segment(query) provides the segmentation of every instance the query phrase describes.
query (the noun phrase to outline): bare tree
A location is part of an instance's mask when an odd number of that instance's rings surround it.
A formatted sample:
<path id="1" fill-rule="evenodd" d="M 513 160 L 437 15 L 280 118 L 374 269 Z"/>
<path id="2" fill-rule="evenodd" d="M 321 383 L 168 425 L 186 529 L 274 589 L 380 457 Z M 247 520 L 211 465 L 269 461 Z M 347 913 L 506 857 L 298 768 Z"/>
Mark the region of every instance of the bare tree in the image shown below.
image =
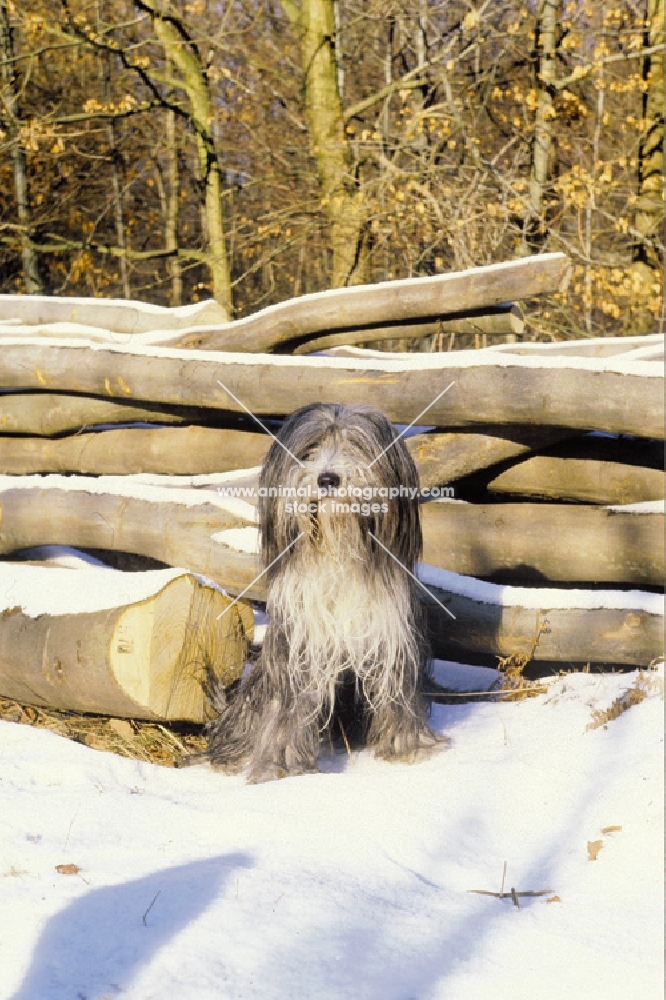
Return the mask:
<path id="1" fill-rule="evenodd" d="M 37 253 L 32 243 L 31 221 L 26 154 L 22 143 L 21 126 L 14 57 L 13 34 L 7 0 L 0 0 L 0 59 L 2 63 L 2 99 L 5 111 L 12 155 L 14 184 L 25 289 L 29 294 L 41 294 L 44 290 L 39 268 Z"/>
<path id="2" fill-rule="evenodd" d="M 191 120 L 194 130 L 204 195 L 203 199 L 207 241 L 207 265 L 211 273 L 214 296 L 231 317 L 233 307 L 230 272 L 225 239 L 222 198 L 222 176 L 212 128 L 213 110 L 207 76 L 207 70 L 198 47 L 177 8 L 169 3 L 164 11 L 155 0 L 135 0 L 137 7 L 149 14 L 156 35 L 163 47 L 166 56 L 177 72 L 176 76 L 161 75 L 162 81 L 185 92 L 190 106 Z M 159 83 L 160 74 L 153 78 Z"/>
<path id="3" fill-rule="evenodd" d="M 283 0 L 284 9 L 297 33 L 300 45 L 304 106 L 320 183 L 323 207 L 328 221 L 332 260 L 330 279 L 333 288 L 368 281 L 368 245 L 367 210 L 362 197 L 358 171 L 345 131 L 345 119 L 339 87 L 340 76 L 336 56 L 335 8 L 333 0 L 301 0 L 300 6 L 293 0 Z"/>
<path id="4" fill-rule="evenodd" d="M 547 234 L 544 218 L 544 192 L 547 186 L 551 167 L 553 132 L 555 114 L 553 107 L 555 92 L 555 63 L 557 47 L 557 28 L 561 13 L 561 0 L 542 0 L 536 27 L 535 51 L 536 59 L 535 87 L 537 95 L 533 137 L 532 136 L 529 188 L 529 212 L 525 218 L 524 233 L 525 252 L 530 253 L 538 252 L 544 244 Z"/>
<path id="5" fill-rule="evenodd" d="M 647 0 L 645 14 L 644 47 L 651 53 L 644 57 L 642 64 L 642 78 L 644 85 L 642 104 L 642 130 L 638 156 L 638 195 L 635 207 L 634 226 L 640 238 L 635 244 L 633 254 L 633 269 L 641 284 L 652 285 L 659 282 L 663 266 L 663 248 L 666 241 L 664 227 L 664 62 L 663 54 L 664 34 L 664 0 Z M 654 317 L 644 314 L 640 325 L 649 329 L 654 322 Z M 660 323 L 663 329 L 663 311 Z"/>

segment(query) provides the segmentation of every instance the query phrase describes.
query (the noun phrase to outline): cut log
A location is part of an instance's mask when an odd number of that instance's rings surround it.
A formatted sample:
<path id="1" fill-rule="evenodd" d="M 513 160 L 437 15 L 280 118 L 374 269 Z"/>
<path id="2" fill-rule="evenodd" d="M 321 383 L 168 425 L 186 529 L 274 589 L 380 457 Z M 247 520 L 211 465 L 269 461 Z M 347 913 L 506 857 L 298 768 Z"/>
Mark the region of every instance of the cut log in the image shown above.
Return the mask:
<path id="1" fill-rule="evenodd" d="M 664 474 L 661 470 L 598 460 L 543 456 L 534 456 L 506 470 L 488 484 L 488 489 L 493 492 L 561 499 L 576 500 L 588 503 L 611 504 L 623 504 L 662 499 L 665 491 Z"/>
<path id="2" fill-rule="evenodd" d="M 111 429 L 100 432 L 75 435 L 57 439 L 0 437 L 0 473 L 18 475 L 35 473 L 68 472 L 101 475 L 119 475 L 136 473 L 175 474 L 189 474 L 219 472 L 246 467 L 261 462 L 271 442 L 269 435 L 234 430 L 189 426 L 188 427 L 147 429 L 143 428 Z"/>
<path id="3" fill-rule="evenodd" d="M 564 254 L 554 252 L 453 273 L 336 289 L 310 294 L 271 306 L 247 318 L 230 323 L 173 335 L 150 334 L 151 342 L 184 348 L 197 348 L 206 350 L 263 352 L 304 336 L 336 331 L 411 322 L 419 319 L 461 317 L 520 299 L 558 291 L 566 280 L 570 262 Z"/>
<path id="4" fill-rule="evenodd" d="M 192 352 L 161 348 L 140 348 L 7 339 L 0 353 L 0 383 L 8 387 L 83 393 L 127 400 L 148 400 L 171 405 L 193 405 L 260 414 L 285 414 L 309 402 L 371 403 L 396 423 L 409 423 L 419 416 L 440 427 L 452 428 L 488 424 L 538 424 L 664 439 L 663 365 L 655 361 L 623 361 L 622 356 L 606 359 L 525 357 L 480 351 L 403 355 L 400 360 L 278 357 Z"/>
<path id="5" fill-rule="evenodd" d="M 550 581 L 616 583 L 660 586 L 664 578 L 664 511 L 645 513 L 598 507 L 519 503 L 484 505 L 444 502 L 425 504 L 422 508 L 424 559 L 432 565 L 464 575 L 484 578 L 510 573 L 528 579 Z"/>
<path id="6" fill-rule="evenodd" d="M 0 296 L 0 321 L 19 319 L 22 325 L 36 325 L 45 326 L 57 323 L 67 323 L 90 327 L 123 334 L 138 334 L 157 329 L 164 330 L 178 330 L 204 324 L 223 323 L 225 315 L 224 310 L 214 299 L 174 308 L 167 308 L 139 301 L 117 299 L 64 297 L 8 294 Z"/>
<path id="7" fill-rule="evenodd" d="M 0 394 L 0 432 L 4 434 L 18 434 L 48 436 L 55 435 L 97 425 L 142 422 L 161 424 L 179 424 L 196 421 L 196 410 L 183 408 L 179 411 L 162 409 L 157 404 L 140 406 L 81 396 L 35 392 L 13 393 Z"/>
<path id="8" fill-rule="evenodd" d="M 505 428 L 493 427 L 484 429 L 485 433 L 463 432 L 418 434 L 406 439 L 405 443 L 417 467 L 421 487 L 426 488 L 447 484 L 472 473 L 569 437 L 571 432 L 554 428 L 523 427 Z"/>
<path id="9" fill-rule="evenodd" d="M 535 589 L 496 586 L 423 565 L 418 575 L 432 596 L 423 593 L 434 655 L 446 659 L 473 654 L 526 657 L 530 660 L 583 664 L 600 664 L 620 666 L 647 666 L 663 654 L 663 598 L 659 595 L 632 592 Z M 436 601 L 444 605 L 455 618 L 444 612 Z"/>
<path id="10" fill-rule="evenodd" d="M 6 564 L 0 566 L 0 580 L 7 607 L 0 612 L 0 695 L 24 703 L 73 711 L 150 720 L 183 720 L 202 723 L 211 713 L 201 685 L 208 666 L 226 686 L 239 678 L 244 668 L 248 640 L 252 638 L 253 618 L 251 607 L 241 602 L 234 603 L 215 588 L 182 571 L 156 571 L 140 574 L 125 574 L 110 570 L 73 570 Z"/>
<path id="11" fill-rule="evenodd" d="M 446 320 L 425 320 L 418 323 L 411 323 L 351 330 L 315 337 L 297 345 L 293 351 L 293 355 L 303 355 L 316 351 L 327 350 L 340 345 L 351 345 L 378 341 L 404 339 L 419 339 L 438 334 L 449 335 L 453 333 L 497 335 L 520 335 L 524 328 L 524 321 L 520 312 L 514 305 L 508 305 L 502 309 L 477 315 Z"/>
<path id="12" fill-rule="evenodd" d="M 184 490 L 143 486 L 119 477 L 86 478 L 49 476 L 14 480 L 10 477 L 0 477 L 0 553 L 8 553 L 41 545 L 56 544 L 85 549 L 99 549 L 141 554 L 173 567 L 182 567 L 204 575 L 238 595 L 260 572 L 255 554 L 238 551 L 214 539 L 220 531 L 254 524 L 255 510 L 241 500 L 223 499 L 210 491 Z M 255 587 L 247 593 L 255 598 L 262 590 Z"/>

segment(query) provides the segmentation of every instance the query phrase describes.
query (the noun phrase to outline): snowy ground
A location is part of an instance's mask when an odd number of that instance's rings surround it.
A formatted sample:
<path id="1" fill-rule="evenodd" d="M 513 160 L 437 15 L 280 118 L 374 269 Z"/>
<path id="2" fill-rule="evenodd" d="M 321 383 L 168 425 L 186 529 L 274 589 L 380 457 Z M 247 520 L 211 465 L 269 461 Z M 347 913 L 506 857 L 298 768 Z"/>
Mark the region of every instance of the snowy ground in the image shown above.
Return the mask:
<path id="1" fill-rule="evenodd" d="M 585 731 L 594 711 L 606 709 L 637 675 L 576 675 L 552 680 L 545 695 L 521 702 L 434 707 L 433 723 L 451 737 L 451 746 L 432 760 L 412 767 L 378 762 L 365 751 L 354 758 L 323 757 L 322 773 L 256 786 L 197 767 L 176 772 L 88 749 L 45 731 L 0 722 L 0 997 L 15 1000 L 197 1000 L 313 998 L 367 1000 L 556 1000 L 652 1000 L 662 996 L 662 701 L 656 693 L 600 728 Z M 499 890 L 507 861 L 506 889 L 552 891 L 544 896 L 513 901 L 475 894 L 470 889 Z M 80 871 L 62 875 L 57 865 L 75 865 Z"/>

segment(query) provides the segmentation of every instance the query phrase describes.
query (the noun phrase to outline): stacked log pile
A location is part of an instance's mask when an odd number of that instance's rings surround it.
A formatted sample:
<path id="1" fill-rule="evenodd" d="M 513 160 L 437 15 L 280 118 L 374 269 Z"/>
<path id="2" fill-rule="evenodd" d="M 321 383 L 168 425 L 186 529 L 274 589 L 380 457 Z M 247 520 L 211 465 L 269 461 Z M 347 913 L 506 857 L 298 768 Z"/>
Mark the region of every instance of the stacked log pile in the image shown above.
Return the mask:
<path id="1" fill-rule="evenodd" d="M 663 336 L 543 343 L 518 342 L 523 321 L 514 301 L 557 290 L 566 278 L 567 258 L 552 254 L 465 272 L 304 296 L 237 322 L 222 325 L 213 302 L 173 311 L 136 303 L 0 295 L 0 552 L 7 599 L 0 623 L 0 694 L 38 704 L 146 718 L 203 720 L 208 710 L 200 682 L 208 666 L 229 682 L 239 677 L 252 630 L 248 600 L 266 597 L 259 574 L 253 491 L 260 463 L 284 415 L 309 402 L 369 402 L 398 424 L 414 424 L 407 443 L 433 501 L 424 504 L 424 591 L 436 655 L 482 663 L 492 656 L 514 656 L 552 663 L 648 664 L 661 653 L 663 614 L 656 591 L 663 579 Z M 18 566 L 28 549 L 53 544 L 139 556 L 168 569 L 109 573 L 101 608 L 77 611 L 76 593 L 102 585 L 91 571 Z M 508 341 L 474 351 L 388 354 L 357 348 L 359 343 L 471 330 Z M 72 592 L 65 609 L 30 609 L 12 581 L 28 568 L 48 588 Z M 142 599 L 127 598 L 124 579 L 147 577 Z M 245 499 L 220 494 L 245 489 Z"/>

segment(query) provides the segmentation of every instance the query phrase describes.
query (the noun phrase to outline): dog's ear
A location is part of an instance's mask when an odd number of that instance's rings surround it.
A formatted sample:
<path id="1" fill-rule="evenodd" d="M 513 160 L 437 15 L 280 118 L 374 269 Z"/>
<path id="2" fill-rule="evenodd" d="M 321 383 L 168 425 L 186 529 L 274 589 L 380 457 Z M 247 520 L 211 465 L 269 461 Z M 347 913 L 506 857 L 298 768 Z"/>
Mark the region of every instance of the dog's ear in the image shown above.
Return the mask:
<path id="1" fill-rule="evenodd" d="M 372 519 L 374 525 L 369 527 L 379 540 L 408 570 L 412 571 L 422 552 L 422 537 L 419 502 L 419 482 L 417 469 L 402 439 L 396 440 L 397 435 L 393 432 L 393 445 L 375 462 L 374 469 L 380 482 L 390 487 L 402 488 L 406 495 L 387 499 L 388 511 Z M 374 551 L 374 556 L 381 559 L 381 553 Z M 380 547 L 373 543 L 373 551 Z"/>
<path id="2" fill-rule="evenodd" d="M 419 500 L 419 477 L 415 464 L 402 439 L 394 444 L 389 453 L 395 466 L 397 481 L 409 490 L 409 496 L 399 496 L 395 502 L 392 551 L 411 571 L 422 554 L 422 536 Z"/>

